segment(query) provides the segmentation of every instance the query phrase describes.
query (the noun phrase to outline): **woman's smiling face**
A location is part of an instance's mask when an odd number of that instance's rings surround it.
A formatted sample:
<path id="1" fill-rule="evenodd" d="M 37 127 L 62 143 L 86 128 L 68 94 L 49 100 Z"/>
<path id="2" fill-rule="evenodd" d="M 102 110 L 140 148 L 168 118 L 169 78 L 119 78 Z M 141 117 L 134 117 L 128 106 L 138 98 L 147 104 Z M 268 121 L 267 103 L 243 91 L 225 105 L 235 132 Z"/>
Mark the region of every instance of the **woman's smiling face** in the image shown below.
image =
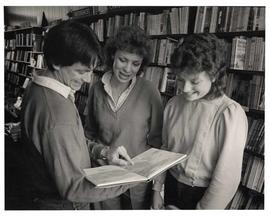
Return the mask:
<path id="1" fill-rule="evenodd" d="M 188 71 L 184 71 L 178 74 L 177 73 L 177 78 L 178 86 L 181 90 L 181 94 L 189 101 L 194 101 L 202 98 L 206 96 L 209 92 L 211 88 L 212 84 L 209 74 L 204 71 L 197 73 L 189 73 Z"/>
<path id="2" fill-rule="evenodd" d="M 118 81 L 122 83 L 126 83 L 130 81 L 138 72 L 141 66 L 143 59 L 143 57 L 137 54 L 119 50 L 117 51 L 116 52 L 114 57 L 113 68 L 113 73 L 115 77 Z"/>

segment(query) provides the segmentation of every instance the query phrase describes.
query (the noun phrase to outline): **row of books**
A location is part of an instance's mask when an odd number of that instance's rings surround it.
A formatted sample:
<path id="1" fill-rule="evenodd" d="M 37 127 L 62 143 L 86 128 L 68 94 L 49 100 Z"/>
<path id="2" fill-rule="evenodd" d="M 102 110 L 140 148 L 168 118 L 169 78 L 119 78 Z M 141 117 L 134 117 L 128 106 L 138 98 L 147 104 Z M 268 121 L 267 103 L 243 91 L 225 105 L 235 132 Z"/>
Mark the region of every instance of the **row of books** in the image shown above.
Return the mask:
<path id="1" fill-rule="evenodd" d="M 22 77 L 21 77 L 14 73 L 6 73 L 5 75 L 5 79 L 6 79 L 8 83 L 10 83 L 14 85 L 18 85 L 17 86 L 23 81 L 20 81 L 24 78 Z"/>
<path id="2" fill-rule="evenodd" d="M 95 32 L 99 40 L 99 41 L 103 42 L 104 40 L 104 20 L 102 19 L 100 19 L 96 22 L 92 22 L 90 25 L 91 29 Z"/>
<path id="3" fill-rule="evenodd" d="M 30 59 L 32 51 L 18 50 L 10 50 L 12 51 L 7 51 L 6 54 L 5 59 L 8 60 L 12 60 L 21 61 L 25 62 L 30 63 Z"/>
<path id="4" fill-rule="evenodd" d="M 5 49 L 14 49 L 16 46 L 16 40 L 14 39 L 5 39 Z"/>
<path id="5" fill-rule="evenodd" d="M 265 128 L 264 119 L 257 119 L 250 117 L 248 117 L 248 123 L 249 127 L 247 139 L 246 144 L 246 149 L 259 154 L 264 155 L 264 143 L 265 145 L 264 138 L 264 130 Z"/>
<path id="6" fill-rule="evenodd" d="M 248 157 L 244 157 L 244 159 L 243 166 L 244 173 L 243 173 L 241 181 L 242 181 L 242 185 L 246 186 L 247 188 L 251 189 L 260 193 L 264 193 L 264 159 L 262 159 L 256 156 L 250 155 Z"/>
<path id="7" fill-rule="evenodd" d="M 13 88 L 17 88 L 18 87 L 19 89 L 23 88 L 25 89 L 29 83 L 31 79 L 31 77 L 21 76 L 17 73 L 8 72 L 7 74 L 6 72 L 5 79 L 5 84 L 11 84 Z"/>
<path id="8" fill-rule="evenodd" d="M 32 67 L 41 69 L 45 67 L 44 56 L 44 54 L 42 53 L 34 53 L 31 55 L 30 62 L 30 66 Z"/>
<path id="9" fill-rule="evenodd" d="M 264 70 L 265 47 L 265 43 L 263 38 L 261 37 L 256 37 L 246 38 L 242 36 L 238 37 L 233 38 L 232 43 L 231 59 L 230 64 L 230 68 L 235 69 L 249 70 L 262 71 Z"/>
<path id="10" fill-rule="evenodd" d="M 89 6 L 91 7 L 87 7 L 76 10 L 71 11 L 67 14 L 71 17 L 79 17 L 95 15 L 99 14 L 103 14 L 107 12 L 110 7 L 108 6 Z"/>
<path id="11" fill-rule="evenodd" d="M 132 12 L 128 14 L 122 15 L 117 15 L 110 17 L 106 20 L 106 25 L 107 29 L 106 36 L 110 37 L 114 35 L 119 26 L 136 25 L 145 30 L 148 35 L 155 35 L 178 34 L 188 34 L 189 7 L 182 7 L 178 8 L 166 9 L 162 11 L 164 12 L 157 14 L 152 14 L 145 12 L 137 12 L 139 13 Z M 99 28 L 103 28 L 103 24 L 101 24 Z"/>
<path id="12" fill-rule="evenodd" d="M 180 7 L 178 8 L 172 8 L 170 12 L 169 10 L 169 21 L 170 25 L 168 28 L 166 33 L 165 34 L 169 33 L 174 34 L 187 34 L 188 32 L 189 14 L 189 7 Z M 165 9 L 165 13 L 167 12 Z"/>
<path id="13" fill-rule="evenodd" d="M 11 97 L 16 98 L 21 92 L 21 88 L 9 82 L 5 82 L 5 93 L 7 96 L 8 94 L 10 98 Z"/>
<path id="14" fill-rule="evenodd" d="M 151 62 L 156 63 L 161 65 L 165 65 L 170 64 L 170 58 L 172 53 L 177 45 L 178 40 L 176 40 L 171 38 L 167 38 L 165 39 L 153 39 L 151 40 L 152 50 L 154 51 L 153 54 Z"/>
<path id="15" fill-rule="evenodd" d="M 254 75 L 253 75 L 251 79 L 249 76 L 242 76 L 238 74 L 232 73 L 230 73 L 228 77 L 225 92 L 228 96 L 237 101 L 244 107 L 247 109 L 251 108 L 252 109 L 260 110 L 264 110 L 265 99 L 264 94 L 264 76 Z"/>
<path id="16" fill-rule="evenodd" d="M 34 41 L 40 40 L 42 39 L 42 35 L 33 33 L 21 32 L 23 33 L 17 33 L 15 34 L 16 46 L 32 46 L 34 45 Z"/>
<path id="17" fill-rule="evenodd" d="M 171 72 L 170 68 L 166 67 L 148 67 L 144 73 L 141 76 L 148 80 L 152 81 L 156 87 L 160 92 L 165 93 L 172 96 L 175 95 L 176 87 L 176 79 L 175 75 Z"/>
<path id="18" fill-rule="evenodd" d="M 11 72 L 17 74 L 18 76 L 22 75 L 20 76 L 27 76 L 31 77 L 32 76 L 32 72 L 33 72 L 32 68 L 29 67 L 29 65 L 23 64 L 14 63 L 7 61 L 5 63 L 5 70 L 6 68 L 7 72 Z"/>
<path id="19" fill-rule="evenodd" d="M 101 29 L 98 31 L 103 31 L 103 35 L 109 37 L 115 34 L 116 29 L 120 26 L 125 25 L 138 25 L 150 35 L 179 34 L 187 34 L 190 28 L 195 33 L 199 33 L 208 32 L 212 33 L 219 32 L 227 32 L 248 31 L 265 30 L 265 7 L 250 7 L 214 6 L 199 6 L 194 8 L 191 13 L 191 7 L 173 7 L 170 9 L 165 9 L 161 12 L 157 14 L 152 14 L 149 12 L 133 12 L 123 15 L 110 16 L 106 21 L 107 32 L 104 35 L 104 23 L 98 21 L 97 28 Z M 102 11 L 106 13 L 106 9 Z"/>
<path id="20" fill-rule="evenodd" d="M 194 33 L 199 33 L 208 32 L 212 33 L 217 32 L 229 32 L 246 31 L 265 30 L 265 7 L 245 7 L 217 6 L 200 6 L 197 7 L 195 23 L 194 28 Z"/>
<path id="21" fill-rule="evenodd" d="M 120 26 L 134 26 L 134 25 L 138 26 L 143 29 L 147 29 L 146 23 L 147 23 L 146 13 L 145 12 L 135 13 L 131 12 L 130 14 L 120 15 L 116 15 L 112 17 L 110 17 L 104 22 L 106 22 L 105 27 L 106 25 L 106 34 L 104 34 L 108 37 L 110 37 L 116 34 L 117 30 Z"/>
<path id="22" fill-rule="evenodd" d="M 18 142 L 20 140 L 21 136 L 21 131 L 20 122 L 16 123 L 10 122 L 11 123 L 6 123 L 5 126 L 5 134 L 10 135 L 11 139 L 12 138 L 14 142 Z M 7 106 L 4 107 L 9 110 L 9 107 Z"/>
<path id="23" fill-rule="evenodd" d="M 264 202 L 263 202 L 256 196 L 251 195 L 249 192 L 240 186 L 230 204 L 229 205 L 228 209 L 264 209 Z"/>
<path id="24" fill-rule="evenodd" d="M 173 8 L 170 10 L 164 10 L 163 13 L 157 14 L 149 14 L 145 12 L 131 13 L 123 15 L 116 15 L 107 19 L 104 25 L 104 21 L 102 18 L 93 24 L 91 22 L 91 27 L 97 31 L 99 35 L 106 35 L 108 38 L 114 35 L 119 27 L 122 26 L 132 25 L 136 25 L 145 30 L 148 35 L 153 35 L 176 34 L 183 34 L 187 33 L 188 29 L 188 21 L 189 11 L 187 6 L 182 8 Z M 104 27 L 106 24 L 106 34 Z"/>

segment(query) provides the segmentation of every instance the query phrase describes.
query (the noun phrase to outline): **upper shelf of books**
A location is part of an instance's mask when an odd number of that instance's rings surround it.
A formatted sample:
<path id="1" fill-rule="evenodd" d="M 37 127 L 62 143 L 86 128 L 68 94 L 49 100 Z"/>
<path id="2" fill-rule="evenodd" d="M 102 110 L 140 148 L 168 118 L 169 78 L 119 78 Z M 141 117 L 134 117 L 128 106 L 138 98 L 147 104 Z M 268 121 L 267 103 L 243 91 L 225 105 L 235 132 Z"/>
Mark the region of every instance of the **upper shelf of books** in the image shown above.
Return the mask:
<path id="1" fill-rule="evenodd" d="M 180 7 L 141 7 L 139 6 L 119 7 L 97 6 L 95 7 L 89 7 L 75 11 L 71 11 L 69 14 L 70 19 L 78 20 L 92 25 L 100 31 L 105 31 L 104 25 L 106 26 L 107 32 L 103 32 L 104 36 L 111 36 L 120 25 L 137 25 L 144 29 L 150 35 L 176 35 L 181 34 L 202 33 L 207 32 L 212 33 L 216 33 L 221 36 L 233 37 L 240 34 L 250 36 L 250 33 L 245 32 L 256 32 L 257 36 L 264 36 L 265 22 L 265 7 L 257 7 L 253 6 L 249 7 L 229 6 L 194 6 L 190 7 L 186 6 Z"/>

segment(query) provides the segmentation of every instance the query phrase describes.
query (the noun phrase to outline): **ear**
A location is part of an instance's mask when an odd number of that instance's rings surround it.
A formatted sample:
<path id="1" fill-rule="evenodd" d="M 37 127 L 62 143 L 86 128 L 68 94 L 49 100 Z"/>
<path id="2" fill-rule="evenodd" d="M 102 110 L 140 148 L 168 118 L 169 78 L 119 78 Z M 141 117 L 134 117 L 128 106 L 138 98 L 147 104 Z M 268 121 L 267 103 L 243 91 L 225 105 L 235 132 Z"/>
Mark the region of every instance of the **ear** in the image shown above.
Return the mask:
<path id="1" fill-rule="evenodd" d="M 212 78 L 211 81 L 212 83 L 216 81 L 216 78 Z"/>

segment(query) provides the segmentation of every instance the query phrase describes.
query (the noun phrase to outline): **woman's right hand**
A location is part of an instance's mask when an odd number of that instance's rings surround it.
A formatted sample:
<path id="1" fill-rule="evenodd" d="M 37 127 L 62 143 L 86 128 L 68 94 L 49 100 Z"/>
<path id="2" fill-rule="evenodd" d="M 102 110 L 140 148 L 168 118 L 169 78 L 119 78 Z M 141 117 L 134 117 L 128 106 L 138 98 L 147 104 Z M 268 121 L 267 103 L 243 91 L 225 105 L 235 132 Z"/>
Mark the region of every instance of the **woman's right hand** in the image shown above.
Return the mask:
<path id="1" fill-rule="evenodd" d="M 108 149 L 107 156 L 108 163 L 110 164 L 124 166 L 129 165 L 133 165 L 134 163 L 131 159 L 126 150 L 124 146 L 119 146 L 117 147 L 111 147 Z"/>
<path id="2" fill-rule="evenodd" d="M 164 205 L 162 195 L 161 197 L 160 191 L 153 191 L 152 204 L 152 209 L 163 209 Z"/>

